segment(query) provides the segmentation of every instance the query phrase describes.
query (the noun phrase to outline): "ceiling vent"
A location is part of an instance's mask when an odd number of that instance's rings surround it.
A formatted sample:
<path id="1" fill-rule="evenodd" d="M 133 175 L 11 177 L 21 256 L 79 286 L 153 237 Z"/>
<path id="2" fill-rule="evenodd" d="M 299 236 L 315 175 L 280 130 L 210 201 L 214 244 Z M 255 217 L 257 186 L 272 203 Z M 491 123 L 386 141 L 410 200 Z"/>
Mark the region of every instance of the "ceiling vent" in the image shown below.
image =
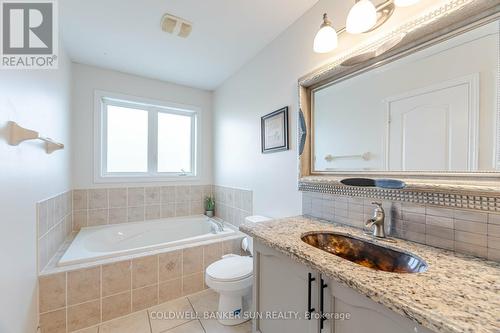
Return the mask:
<path id="1" fill-rule="evenodd" d="M 180 37 L 187 38 L 190 34 L 192 30 L 192 23 L 182 18 L 169 14 L 165 14 L 161 20 L 161 26 L 162 30 L 166 32 L 171 34 L 175 34 Z"/>

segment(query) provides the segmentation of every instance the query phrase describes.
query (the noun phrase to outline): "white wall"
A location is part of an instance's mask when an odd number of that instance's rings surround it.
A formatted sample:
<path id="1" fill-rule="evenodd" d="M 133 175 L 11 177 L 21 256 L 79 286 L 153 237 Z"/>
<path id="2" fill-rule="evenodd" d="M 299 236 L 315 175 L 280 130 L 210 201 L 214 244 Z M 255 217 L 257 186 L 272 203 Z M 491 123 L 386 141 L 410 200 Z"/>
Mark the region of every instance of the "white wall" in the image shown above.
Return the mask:
<path id="1" fill-rule="evenodd" d="M 18 333 L 35 332 L 37 323 L 36 204 L 39 201 L 70 189 L 70 137 L 69 133 L 70 121 L 70 62 L 60 46 L 59 70 L 0 70 L 0 251 L 0 289 L 2 293 L 0 299 L 0 332 Z M 17 146 L 9 146 L 6 141 L 6 124 L 8 120 L 16 121 L 22 126 L 39 131 L 42 135 L 49 136 L 65 144 L 65 149 L 49 155 L 45 153 L 44 144 L 35 141 L 25 142 Z"/>
<path id="2" fill-rule="evenodd" d="M 72 97 L 73 119 L 72 123 L 73 157 L 73 188 L 90 188 L 95 187 L 118 186 L 118 184 L 93 184 L 93 130 L 94 90 L 101 90 L 157 100 L 197 106 L 201 108 L 201 143 L 200 180 L 195 183 L 208 184 L 212 182 L 212 152 L 211 148 L 212 142 L 212 92 L 140 77 L 119 72 L 80 64 L 73 64 L 73 90 Z M 120 183 L 120 186 L 133 185 L 141 185 L 138 183 L 128 184 Z"/>
<path id="3" fill-rule="evenodd" d="M 399 8 L 391 19 L 381 28 L 372 33 L 360 36 L 341 35 L 339 42 L 339 48 L 332 53 L 324 55 L 315 54 L 312 50 L 313 39 L 321 22 L 322 13 L 327 11 L 336 28 L 343 27 L 347 13 L 354 1 L 348 0 L 321 0 L 264 49 L 258 55 L 224 83 L 216 90 L 214 98 L 214 182 L 218 185 L 252 189 L 254 194 L 254 213 L 263 214 L 275 217 L 294 215 L 301 213 L 301 198 L 297 188 L 297 139 L 296 135 L 298 98 L 297 81 L 299 77 L 326 63 L 328 59 L 356 43 L 383 33 L 403 22 L 415 18 L 415 14 L 431 6 L 439 5 L 445 1 L 423 0 L 417 5 L 406 8 Z M 291 150 L 272 154 L 260 154 L 260 117 L 286 105 L 290 106 L 290 138 Z"/>

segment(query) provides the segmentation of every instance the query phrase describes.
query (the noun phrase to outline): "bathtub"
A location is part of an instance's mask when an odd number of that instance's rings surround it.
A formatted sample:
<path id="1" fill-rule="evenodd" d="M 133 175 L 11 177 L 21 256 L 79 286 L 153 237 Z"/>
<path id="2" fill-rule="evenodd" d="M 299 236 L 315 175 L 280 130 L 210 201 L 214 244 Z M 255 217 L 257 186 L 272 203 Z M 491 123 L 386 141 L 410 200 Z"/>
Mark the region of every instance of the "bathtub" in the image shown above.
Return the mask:
<path id="1" fill-rule="evenodd" d="M 236 234 L 235 230 L 225 226 L 223 231 L 217 231 L 211 218 L 202 215 L 161 219 L 129 223 L 89 227 L 85 227 L 80 230 L 56 265 L 63 266 L 91 262 L 96 260 L 109 258 L 166 248 L 221 238 Z"/>

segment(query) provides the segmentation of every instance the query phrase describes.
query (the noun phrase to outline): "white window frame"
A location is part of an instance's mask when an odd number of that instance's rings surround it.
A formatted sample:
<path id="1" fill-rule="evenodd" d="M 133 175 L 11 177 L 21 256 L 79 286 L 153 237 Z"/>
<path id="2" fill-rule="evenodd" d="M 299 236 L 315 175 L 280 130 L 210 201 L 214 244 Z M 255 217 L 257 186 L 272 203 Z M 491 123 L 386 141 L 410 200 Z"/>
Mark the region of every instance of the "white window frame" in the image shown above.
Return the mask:
<path id="1" fill-rule="evenodd" d="M 94 182 L 99 183 L 138 182 L 195 180 L 200 179 L 198 175 L 200 158 L 201 116 L 200 107 L 149 99 L 117 93 L 95 90 L 94 96 Z M 107 149 L 106 145 L 107 113 L 107 105 L 119 106 L 139 109 L 148 111 L 148 172 L 107 172 Z M 192 117 L 191 128 L 191 172 L 157 172 L 158 150 L 157 142 L 158 114 L 162 112 L 187 116 Z"/>

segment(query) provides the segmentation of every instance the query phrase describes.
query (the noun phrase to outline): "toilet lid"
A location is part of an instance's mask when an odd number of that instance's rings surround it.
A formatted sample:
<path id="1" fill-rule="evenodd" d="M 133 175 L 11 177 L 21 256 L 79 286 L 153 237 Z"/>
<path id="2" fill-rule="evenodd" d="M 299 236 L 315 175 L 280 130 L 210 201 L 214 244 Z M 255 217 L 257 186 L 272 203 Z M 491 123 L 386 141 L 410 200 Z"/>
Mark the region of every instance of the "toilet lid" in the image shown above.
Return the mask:
<path id="1" fill-rule="evenodd" d="M 207 275 L 216 280 L 223 281 L 232 281 L 239 280 L 243 279 L 252 275 L 253 269 L 253 260 L 251 257 L 239 256 L 231 256 L 217 261 L 208 266 L 206 270 Z"/>

